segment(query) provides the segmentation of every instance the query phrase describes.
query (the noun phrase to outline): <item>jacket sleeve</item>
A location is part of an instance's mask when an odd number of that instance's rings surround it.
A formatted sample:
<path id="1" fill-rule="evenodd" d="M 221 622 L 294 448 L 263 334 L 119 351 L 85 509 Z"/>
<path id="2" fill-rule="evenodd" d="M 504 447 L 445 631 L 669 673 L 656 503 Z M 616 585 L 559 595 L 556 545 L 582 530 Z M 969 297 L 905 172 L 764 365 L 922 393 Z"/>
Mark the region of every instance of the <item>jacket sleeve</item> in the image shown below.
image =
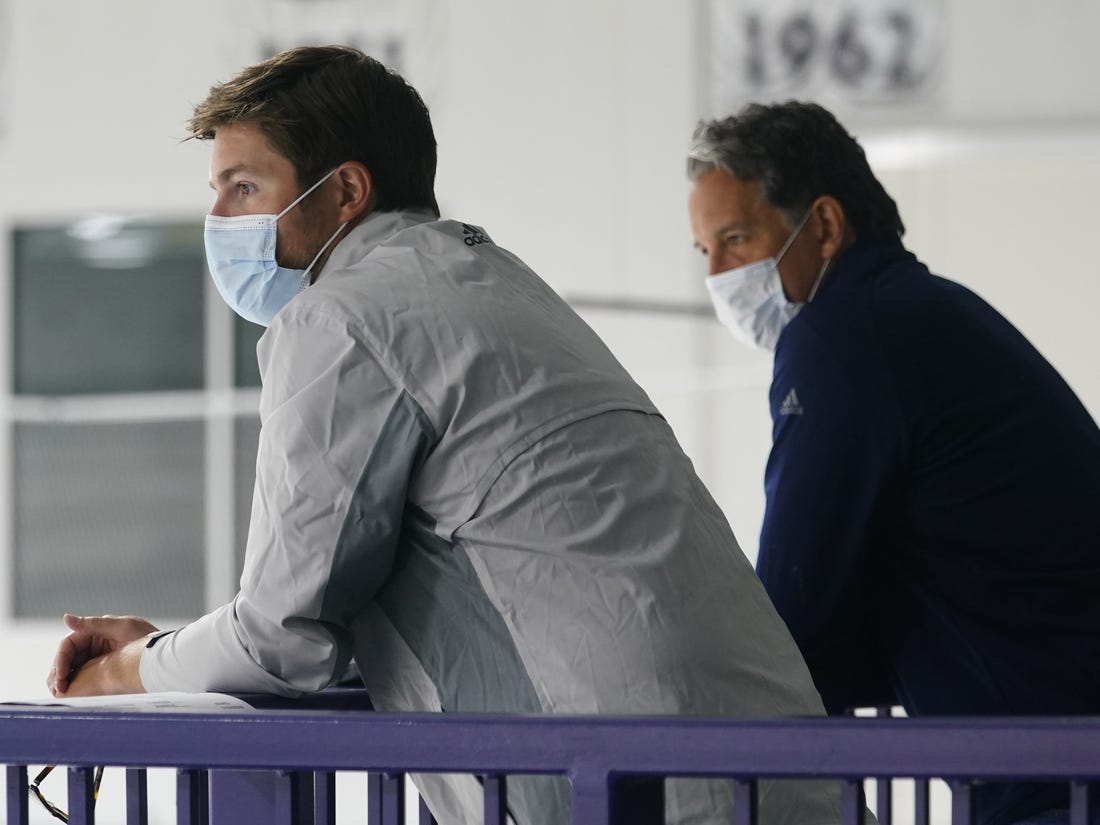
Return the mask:
<path id="1" fill-rule="evenodd" d="M 286 309 L 269 328 L 258 348 L 263 384 L 257 472 L 245 562 L 239 592 L 233 601 L 157 642 L 143 652 L 140 675 L 147 690 L 260 692 L 289 695 L 321 689 L 343 673 L 350 656 L 350 623 L 365 609 L 388 576 L 396 550 L 409 479 L 435 439 L 431 423 L 381 357 L 345 323 L 300 300 Z"/>
<path id="2" fill-rule="evenodd" d="M 835 714 L 851 707 L 891 704 L 895 701 L 875 622 L 876 582 L 885 532 L 893 517 L 895 480 L 900 453 L 899 429 L 890 404 L 882 399 L 888 387 L 868 363 L 856 374 L 838 364 L 823 341 L 808 340 L 813 333 L 802 329 L 803 337 L 778 355 L 771 393 L 773 443 L 765 477 L 766 507 L 756 571 L 801 650 L 828 711 Z"/>

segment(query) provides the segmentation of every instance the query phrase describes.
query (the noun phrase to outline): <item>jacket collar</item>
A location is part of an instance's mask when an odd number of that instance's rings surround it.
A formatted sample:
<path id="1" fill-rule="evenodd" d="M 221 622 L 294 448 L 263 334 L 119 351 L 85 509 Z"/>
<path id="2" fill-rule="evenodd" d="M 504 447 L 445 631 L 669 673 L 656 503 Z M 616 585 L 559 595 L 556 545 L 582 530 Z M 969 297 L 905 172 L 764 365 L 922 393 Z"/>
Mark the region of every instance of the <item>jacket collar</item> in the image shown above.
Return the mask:
<path id="1" fill-rule="evenodd" d="M 322 280 L 326 273 L 339 271 L 363 259 L 377 247 L 402 230 L 421 224 L 440 220 L 430 210 L 406 210 L 404 211 L 373 212 L 351 230 L 336 246 L 318 277 Z"/>
<path id="2" fill-rule="evenodd" d="M 813 303 L 817 301 L 830 290 L 831 282 L 842 282 L 852 279 L 858 279 L 878 273 L 895 262 L 906 258 L 913 259 L 913 254 L 906 249 L 901 242 L 857 240 L 839 256 L 831 270 L 826 273 Z"/>

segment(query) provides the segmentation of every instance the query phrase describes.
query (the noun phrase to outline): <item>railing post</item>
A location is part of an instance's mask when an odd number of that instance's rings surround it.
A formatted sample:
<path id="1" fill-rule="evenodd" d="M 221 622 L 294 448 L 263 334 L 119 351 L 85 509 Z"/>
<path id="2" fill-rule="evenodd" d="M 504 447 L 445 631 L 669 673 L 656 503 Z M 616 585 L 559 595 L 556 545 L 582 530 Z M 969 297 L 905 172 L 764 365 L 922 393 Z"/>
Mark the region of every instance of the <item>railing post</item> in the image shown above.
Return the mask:
<path id="1" fill-rule="evenodd" d="M 571 816 L 573 825 L 606 825 L 615 821 L 611 818 L 611 793 L 609 775 L 605 772 L 579 770 L 575 768 L 569 776 L 571 787 Z"/>
<path id="2" fill-rule="evenodd" d="M 438 825 L 428 806 L 424 798 L 420 795 L 419 800 L 419 814 L 418 825 Z"/>
<path id="3" fill-rule="evenodd" d="M 750 778 L 736 778 L 734 782 L 733 809 L 733 825 L 756 825 L 757 819 L 758 795 L 757 780 Z"/>
<path id="4" fill-rule="evenodd" d="M 335 825 L 336 817 L 336 780 L 335 773 L 331 771 L 317 771 L 313 773 L 314 795 L 314 825 Z"/>
<path id="5" fill-rule="evenodd" d="M 914 779 L 914 825 L 929 825 L 930 819 L 930 798 L 929 779 Z"/>
<path id="6" fill-rule="evenodd" d="M 507 813 L 507 798 L 506 777 L 502 775 L 486 775 L 481 778 L 484 797 L 484 810 L 483 821 L 484 825 L 506 825 Z"/>
<path id="7" fill-rule="evenodd" d="M 876 795 L 876 815 L 879 825 L 892 825 L 892 779 L 888 778 L 881 778 L 875 781 Z"/>
<path id="8" fill-rule="evenodd" d="M 6 801 L 7 815 L 6 822 L 10 825 L 28 825 L 29 812 L 28 778 L 26 766 L 7 766 L 6 771 Z"/>
<path id="9" fill-rule="evenodd" d="M 195 769 L 180 769 L 177 773 L 177 825 L 206 825 L 209 821 L 209 802 L 208 775 L 205 770 Z"/>
<path id="10" fill-rule="evenodd" d="M 879 825 L 892 825 L 892 777 L 878 778 L 875 783 L 876 795 L 876 815 Z M 892 706 L 881 706 L 875 708 L 875 714 L 877 718 L 890 718 L 894 715 Z"/>
<path id="11" fill-rule="evenodd" d="M 841 825 L 864 825 L 866 805 L 866 800 L 863 779 L 845 779 L 842 784 L 841 807 Z"/>
<path id="12" fill-rule="evenodd" d="M 68 771 L 68 812 L 70 825 L 94 825 L 94 768 L 93 767 L 70 767 Z"/>
<path id="13" fill-rule="evenodd" d="M 975 801 L 972 786 L 969 781 L 953 780 L 950 783 L 952 794 L 952 825 L 972 825 L 974 818 L 974 805 Z"/>
<path id="14" fill-rule="evenodd" d="M 367 776 L 368 806 L 368 825 L 404 825 L 404 773 L 388 773 L 384 774 L 372 773 Z"/>
<path id="15" fill-rule="evenodd" d="M 274 817 L 272 825 L 313 825 L 314 801 L 312 782 L 312 773 L 296 771 L 278 771 L 274 777 L 275 805 Z"/>
<path id="16" fill-rule="evenodd" d="M 1093 817 L 1097 810 L 1096 797 L 1096 787 L 1094 783 L 1079 781 L 1072 781 L 1071 786 L 1070 825 L 1091 825 Z"/>
<path id="17" fill-rule="evenodd" d="M 757 805 L 758 797 L 756 779 L 734 779 L 734 825 L 756 825 L 757 819 Z"/>
<path id="18" fill-rule="evenodd" d="M 382 821 L 382 774 L 372 772 L 367 774 L 367 825 L 381 825 Z"/>
<path id="19" fill-rule="evenodd" d="M 148 825 L 148 803 L 147 774 L 145 769 L 137 769 L 131 768 L 126 770 L 126 825 Z"/>

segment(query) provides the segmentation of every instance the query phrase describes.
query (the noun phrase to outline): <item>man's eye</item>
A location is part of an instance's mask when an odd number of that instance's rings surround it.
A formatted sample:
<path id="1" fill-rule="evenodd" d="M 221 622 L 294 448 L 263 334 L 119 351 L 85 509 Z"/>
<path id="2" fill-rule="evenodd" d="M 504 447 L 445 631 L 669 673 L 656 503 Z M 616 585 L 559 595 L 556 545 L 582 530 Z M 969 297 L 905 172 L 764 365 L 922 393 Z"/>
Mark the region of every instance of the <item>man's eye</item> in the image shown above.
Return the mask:
<path id="1" fill-rule="evenodd" d="M 729 235 L 724 238 L 724 243 L 728 246 L 735 246 L 739 245 L 744 242 L 744 236 L 738 235 Z"/>
<path id="2" fill-rule="evenodd" d="M 245 182 L 241 182 L 237 184 L 238 191 L 242 195 L 249 195 L 255 193 L 255 188 L 252 184 Z"/>

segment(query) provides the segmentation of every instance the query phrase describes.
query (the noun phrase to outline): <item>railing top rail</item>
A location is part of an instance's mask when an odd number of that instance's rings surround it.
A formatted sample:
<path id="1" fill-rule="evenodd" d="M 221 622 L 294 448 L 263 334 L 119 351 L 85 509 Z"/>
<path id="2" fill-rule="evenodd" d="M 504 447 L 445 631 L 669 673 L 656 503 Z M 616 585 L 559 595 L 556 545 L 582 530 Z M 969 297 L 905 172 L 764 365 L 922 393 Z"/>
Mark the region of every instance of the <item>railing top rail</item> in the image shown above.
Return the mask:
<path id="1" fill-rule="evenodd" d="M 461 714 L 393 714 L 366 712 L 273 710 L 218 714 L 97 711 L 50 708 L 0 710 L 0 763 L 235 768 L 564 774 L 595 773 L 797 777 L 910 777 L 1100 779 L 1100 717 L 940 719 L 825 719 L 741 720 L 672 717 L 536 716 Z"/>

